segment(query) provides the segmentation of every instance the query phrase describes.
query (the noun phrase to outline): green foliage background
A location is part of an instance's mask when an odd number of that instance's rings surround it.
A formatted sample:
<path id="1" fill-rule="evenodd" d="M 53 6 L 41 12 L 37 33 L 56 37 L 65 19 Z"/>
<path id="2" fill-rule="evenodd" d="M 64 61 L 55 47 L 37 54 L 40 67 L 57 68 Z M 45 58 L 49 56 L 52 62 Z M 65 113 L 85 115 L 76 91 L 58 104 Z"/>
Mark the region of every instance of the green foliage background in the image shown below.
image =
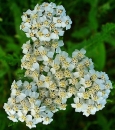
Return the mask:
<path id="1" fill-rule="evenodd" d="M 105 71 L 109 76 L 113 84 L 113 88 L 105 108 L 92 116 L 86 117 L 81 114 L 83 113 L 75 113 L 73 108 L 72 110 L 69 104 L 66 111 L 61 111 L 57 112 L 54 116 L 54 120 L 51 124 L 46 126 L 38 123 L 36 130 L 115 130 L 115 14 L 115 0 L 62 0 L 64 1 L 56 0 L 49 0 L 48 2 L 54 2 L 59 5 L 62 4 L 65 8 L 67 13 L 71 18 L 73 22 L 71 29 L 65 32 L 64 39 L 65 47 L 62 49 L 65 50 L 71 55 L 72 51 L 76 49 L 85 48 L 87 51 L 87 56 L 93 59 L 93 61 L 95 64 L 95 68 L 100 71 Z M 14 79 L 16 80 L 23 79 L 23 72 L 20 68 L 20 60 L 23 56 L 21 48 L 22 44 L 28 40 L 25 35 L 19 28 L 21 21 L 21 17 L 22 13 L 28 9 L 33 9 L 37 3 L 47 2 L 42 0 L 0 0 L 0 130 L 14 130 L 18 129 L 23 130 L 28 130 L 24 123 L 12 123 L 8 118 L 7 120 L 7 115 L 3 109 L 4 102 L 6 102 L 10 95 L 10 87 Z M 67 102 L 70 104 L 72 102 L 71 99 Z"/>

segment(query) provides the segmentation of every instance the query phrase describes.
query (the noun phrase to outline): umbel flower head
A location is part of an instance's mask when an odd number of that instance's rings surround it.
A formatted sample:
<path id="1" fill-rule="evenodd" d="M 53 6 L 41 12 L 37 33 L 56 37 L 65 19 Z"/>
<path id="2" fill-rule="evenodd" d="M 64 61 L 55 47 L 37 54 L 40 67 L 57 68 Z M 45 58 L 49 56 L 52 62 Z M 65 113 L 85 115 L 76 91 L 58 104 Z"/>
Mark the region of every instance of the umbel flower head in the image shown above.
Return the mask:
<path id="1" fill-rule="evenodd" d="M 64 27 L 67 31 L 67 29 L 70 29 L 72 22 L 69 16 L 66 15 L 66 12 L 63 6 L 61 5 L 56 6 L 56 4 L 51 2 L 52 3 L 48 3 L 44 2 L 43 4 L 39 5 L 37 4 L 34 9 L 35 10 L 30 10 L 30 9 L 23 13 L 22 17 L 21 17 L 23 22 L 21 24 L 20 29 L 21 29 L 25 32 L 27 37 L 31 37 L 34 41 L 38 39 L 41 41 L 48 41 L 52 40 L 59 39 L 59 36 L 63 36 L 64 34 Z"/>
<path id="2" fill-rule="evenodd" d="M 25 120 L 27 126 L 30 128 L 36 127 L 36 124 L 41 123 L 46 124 L 46 125 L 52 122 L 54 113 L 60 110 L 66 110 L 67 103 L 67 99 L 72 97 L 73 94 L 75 102 L 70 105 L 75 109 L 76 112 L 83 112 L 83 115 L 88 116 L 95 113 L 105 107 L 106 101 L 110 92 L 112 85 L 107 75 L 103 72 L 99 72 L 94 70 L 94 66 L 92 60 L 85 56 L 86 51 L 84 49 L 78 50 L 76 49 L 72 54 L 72 59 L 67 52 L 61 50 L 60 46 L 63 46 L 63 41 L 57 41 L 53 41 L 48 45 L 38 40 L 32 44 L 28 40 L 22 47 L 24 55 L 22 59 L 22 63 L 21 65 L 22 69 L 26 69 L 25 76 L 32 79 L 34 81 L 30 82 L 26 81 L 22 82 L 21 80 L 13 82 L 11 88 L 11 96 L 8 100 L 8 102 L 4 104 L 4 108 L 7 114 L 8 114 L 8 118 L 14 122 L 18 122 L 19 121 L 24 122 Z M 55 48 L 52 48 L 52 46 L 55 42 L 57 43 Z M 59 52 L 56 51 L 57 48 L 59 48 Z"/>
<path id="3" fill-rule="evenodd" d="M 36 5 L 33 11 L 28 10 L 23 14 L 22 19 L 23 21 L 20 27 L 26 33 L 27 37 L 31 37 L 33 42 L 30 41 L 30 40 L 23 44 L 22 49 L 24 55 L 21 60 L 21 68 L 25 69 L 25 73 L 24 77 L 30 78 L 31 82 L 18 80 L 17 82 L 14 80 L 11 86 L 11 97 L 9 98 L 7 103 L 4 103 L 4 108 L 7 114 L 9 119 L 15 122 L 21 121 L 22 122 L 26 122 L 26 124 L 30 129 L 36 127 L 37 123 L 42 123 L 46 125 L 51 123 L 53 120 L 53 116 L 57 111 L 62 110 L 66 110 L 67 103 L 67 99 L 73 97 L 74 103 L 71 104 L 72 107 L 75 108 L 75 112 L 82 112 L 84 116 L 94 115 L 97 111 L 101 110 L 105 107 L 106 101 L 112 88 L 111 82 L 105 72 L 99 72 L 94 70 L 94 65 L 91 59 L 85 56 L 86 51 L 84 49 L 78 50 L 77 49 L 72 53 L 72 57 L 69 56 L 67 52 L 61 50 L 61 48 L 64 44 L 62 40 L 59 40 L 59 36 L 62 36 L 64 32 L 64 28 L 69 29 L 72 23 L 68 15 L 67 17 L 63 5 L 57 6 L 53 3 L 47 3 L 45 2 L 41 5 Z"/>

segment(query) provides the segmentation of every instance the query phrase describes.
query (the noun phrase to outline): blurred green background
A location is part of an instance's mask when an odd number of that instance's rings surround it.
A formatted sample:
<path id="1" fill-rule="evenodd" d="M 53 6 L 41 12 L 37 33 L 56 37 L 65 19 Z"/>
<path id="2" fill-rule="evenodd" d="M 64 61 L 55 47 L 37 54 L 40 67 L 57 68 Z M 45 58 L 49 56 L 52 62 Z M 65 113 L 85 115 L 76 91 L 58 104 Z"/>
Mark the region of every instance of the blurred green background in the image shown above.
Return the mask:
<path id="1" fill-rule="evenodd" d="M 65 8 L 67 13 L 71 18 L 73 22 L 71 29 L 65 32 L 64 39 L 65 47 L 62 49 L 67 51 L 71 55 L 72 51 L 76 49 L 85 48 L 87 51 L 87 56 L 93 59 L 94 64 L 96 69 L 100 71 L 105 71 L 109 76 L 113 84 L 113 88 L 105 108 L 97 113 L 93 116 L 86 117 L 81 114 L 83 113 L 75 113 L 73 108 L 72 110 L 69 104 L 66 111 L 61 111 L 57 112 L 54 116 L 54 121 L 50 125 L 46 125 L 38 124 L 36 130 L 115 130 L 115 0 L 66 0 L 61 1 L 59 0 L 52 0 L 47 1 L 39 0 L 0 0 L 0 130 L 14 130 L 18 129 L 23 130 L 28 130 L 29 128 L 25 126 L 25 123 L 13 123 L 8 118 L 7 120 L 7 115 L 3 109 L 4 102 L 6 102 L 10 95 L 10 87 L 14 79 L 16 80 L 23 79 L 24 72 L 20 69 L 20 60 L 23 56 L 21 47 L 23 43 L 27 41 L 26 35 L 19 28 L 21 21 L 21 15 L 28 9 L 33 9 L 37 3 L 41 4 L 43 2 L 55 2 L 57 5 L 62 4 Z M 71 102 L 71 98 L 68 102 L 70 104 Z"/>

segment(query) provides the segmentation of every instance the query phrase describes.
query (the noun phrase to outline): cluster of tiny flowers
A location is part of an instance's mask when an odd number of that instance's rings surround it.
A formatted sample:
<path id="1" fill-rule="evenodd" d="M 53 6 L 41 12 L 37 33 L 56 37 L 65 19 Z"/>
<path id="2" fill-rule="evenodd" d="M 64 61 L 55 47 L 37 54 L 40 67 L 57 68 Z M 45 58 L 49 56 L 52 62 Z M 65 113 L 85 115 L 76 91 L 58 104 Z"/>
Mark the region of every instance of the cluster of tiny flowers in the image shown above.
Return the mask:
<path id="1" fill-rule="evenodd" d="M 15 81 L 12 83 L 11 90 L 11 96 L 8 100 L 8 102 L 4 104 L 4 108 L 7 114 L 8 114 L 8 118 L 14 122 L 18 122 L 18 120 L 22 122 L 24 122 L 25 121 L 27 126 L 30 128 L 36 127 L 36 124 L 40 122 L 43 122 L 43 124 L 49 124 L 53 119 L 52 120 L 53 113 L 48 109 L 46 107 L 39 98 L 40 96 L 37 86 L 35 82 L 30 82 L 30 83 L 26 81 L 23 84 L 21 80 L 20 80 L 16 82 Z"/>
<path id="2" fill-rule="evenodd" d="M 61 48 L 64 44 L 62 40 L 58 40 L 59 36 L 63 36 L 63 28 L 69 29 L 72 23 L 69 17 L 65 15 L 65 10 L 63 6 L 57 6 L 53 3 L 44 3 L 41 5 L 36 5 L 33 11 L 28 10 L 23 14 L 22 19 L 23 21 L 20 27 L 25 32 L 27 36 L 32 38 L 32 43 L 30 40 L 23 44 L 22 49 L 24 55 L 21 60 L 21 68 L 25 70 L 25 77 L 29 78 L 33 81 L 31 82 L 26 81 L 22 82 L 21 80 L 13 82 L 11 86 L 11 96 L 8 100 L 8 102 L 4 104 L 4 108 L 7 114 L 9 119 L 15 122 L 21 121 L 22 122 L 26 122 L 26 125 L 30 128 L 36 127 L 36 123 L 37 124 L 41 122 L 46 125 L 51 123 L 53 121 L 53 117 L 54 113 L 60 110 L 66 110 L 67 102 L 68 98 L 74 97 L 74 101 L 71 105 L 75 110 L 77 112 L 83 112 L 83 115 L 88 116 L 91 114 L 93 115 L 104 107 L 109 94 L 112 87 L 112 85 L 107 75 L 103 72 L 99 72 L 94 70 L 94 66 L 92 60 L 85 56 L 86 51 L 84 49 L 78 50 L 77 49 L 72 53 L 72 57 L 69 56 L 67 52 L 61 50 Z M 55 33 L 56 30 L 59 33 Z"/>
<path id="3" fill-rule="evenodd" d="M 40 41 L 50 41 L 51 39 L 56 40 L 54 39 L 59 39 L 59 36 L 63 36 L 64 34 L 64 27 L 67 31 L 67 29 L 70 29 L 72 22 L 69 16 L 66 16 L 66 12 L 63 6 L 62 5 L 56 6 L 56 4 L 51 2 L 52 3 L 48 3 L 44 2 L 43 4 L 39 5 L 37 4 L 34 9 L 35 10 L 27 10 L 27 11 L 23 13 L 22 17 L 21 17 L 23 22 L 21 24 L 20 29 L 21 29 L 25 32 L 27 37 L 31 37 L 34 41 L 38 39 L 38 37 Z"/>
<path id="4" fill-rule="evenodd" d="M 73 73 L 74 80 L 75 77 L 75 84 L 74 81 L 73 83 L 71 78 L 70 83 L 71 84 L 76 88 L 76 92 L 74 94 L 75 98 L 74 99 L 74 103 L 71 104 L 72 107 L 76 109 L 74 110 L 77 112 L 83 112 L 83 115 L 88 116 L 91 114 L 94 115 L 96 111 L 98 111 L 104 108 L 106 103 L 106 99 L 107 99 L 110 92 L 110 89 L 112 89 L 112 84 L 107 75 L 105 72 L 99 72 L 94 70 L 94 68 L 92 60 L 85 56 L 84 57 L 85 51 L 86 50 L 81 49 L 80 51 L 76 50 L 75 50 L 72 55 L 74 66 L 75 64 L 75 69 Z M 77 61 L 76 59 L 77 57 Z"/>

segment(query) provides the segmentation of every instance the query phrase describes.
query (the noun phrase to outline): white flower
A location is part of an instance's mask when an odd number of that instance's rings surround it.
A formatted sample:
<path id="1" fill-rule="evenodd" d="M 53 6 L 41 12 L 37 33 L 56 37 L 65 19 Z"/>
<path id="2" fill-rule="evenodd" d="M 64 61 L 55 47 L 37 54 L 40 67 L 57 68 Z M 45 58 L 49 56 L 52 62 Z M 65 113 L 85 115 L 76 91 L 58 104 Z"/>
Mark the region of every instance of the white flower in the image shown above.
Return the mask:
<path id="1" fill-rule="evenodd" d="M 25 21 L 21 23 L 20 28 L 21 29 L 25 32 L 27 33 L 27 31 L 28 33 L 31 27 L 31 24 L 27 22 L 26 23 L 26 19 Z M 22 19 L 23 19 L 23 18 L 22 17 Z"/>
<path id="2" fill-rule="evenodd" d="M 39 37 L 39 40 L 42 41 L 50 41 L 50 39 L 51 39 L 49 30 L 43 27 L 43 29 L 42 27 L 38 33 L 37 32 L 37 37 Z"/>
<path id="3" fill-rule="evenodd" d="M 70 87 L 68 87 L 67 97 L 69 98 L 74 94 L 75 96 L 76 92 L 76 88 L 72 86 Z"/>
<path id="4" fill-rule="evenodd" d="M 49 70 L 53 73 L 51 74 L 55 74 L 58 69 L 59 71 L 60 67 L 59 62 L 56 61 L 56 58 L 55 58 L 50 65 L 51 65 L 51 69 Z"/>
<path id="5" fill-rule="evenodd" d="M 14 122 L 18 122 L 17 117 L 17 116 L 18 115 L 14 114 L 15 115 L 11 114 L 7 117 Z"/>
<path id="6" fill-rule="evenodd" d="M 41 75 L 40 78 L 41 81 L 43 81 L 43 83 L 41 87 L 49 88 L 49 87 L 51 83 L 51 78 L 52 77 L 48 76 Z"/>
<path id="7" fill-rule="evenodd" d="M 28 69 L 32 71 L 38 70 L 39 72 L 39 65 L 37 61 L 36 57 L 31 54 L 26 53 L 28 54 L 24 55 L 22 59 L 21 58 L 22 65 L 21 63 L 22 70 L 23 68 Z"/>
<path id="8" fill-rule="evenodd" d="M 65 21 L 64 23 L 62 18 L 64 17 L 53 17 L 53 22 L 55 23 L 55 27 L 65 27 L 66 26 Z"/>
<path id="9" fill-rule="evenodd" d="M 23 53 L 26 54 L 29 52 L 31 52 L 32 48 L 30 42 L 30 40 L 28 41 L 24 44 L 23 43 L 22 50 L 23 48 Z"/>
<path id="10" fill-rule="evenodd" d="M 44 10 L 41 6 L 37 4 L 34 8 L 34 10 L 38 11 L 37 14 L 38 12 L 38 16 L 42 16 L 42 13 Z"/>
<path id="11" fill-rule="evenodd" d="M 72 22 L 69 16 L 65 16 L 64 15 L 63 20 L 65 23 L 66 30 L 70 29 L 71 27 Z"/>
<path id="12" fill-rule="evenodd" d="M 30 102 L 26 99 L 25 100 L 21 102 L 22 108 L 21 109 L 25 115 L 30 111 L 30 106 L 31 106 Z"/>
<path id="13" fill-rule="evenodd" d="M 56 41 L 58 40 L 53 40 L 51 44 L 51 49 L 53 52 L 60 53 L 61 51 L 60 47 L 64 45 L 63 41 L 62 40 Z"/>
<path id="14" fill-rule="evenodd" d="M 74 72 L 73 75 L 75 78 L 79 78 L 79 72 Z"/>
<path id="15" fill-rule="evenodd" d="M 41 41 L 50 41 L 52 39 L 59 39 L 59 36 L 63 36 L 64 32 L 64 28 L 69 29 L 70 29 L 72 23 L 70 18 L 68 17 L 70 16 L 66 16 L 66 12 L 63 6 L 62 5 L 58 6 L 55 5 L 57 4 L 50 2 L 52 3 L 44 3 L 41 5 L 36 5 L 33 11 L 31 10 L 27 10 L 21 17 L 23 22 L 21 24 L 20 29 L 21 29 L 26 33 L 27 37 L 31 37 L 34 42 L 38 37 Z"/>
<path id="16" fill-rule="evenodd" d="M 26 119 L 26 114 L 22 112 L 24 111 L 19 110 L 17 114 L 18 116 L 18 120 L 21 120 L 19 121 L 24 122 Z"/>
<path id="17" fill-rule="evenodd" d="M 50 111 L 46 111 L 46 113 L 43 113 L 43 124 L 48 125 L 46 124 L 50 124 L 53 120 L 51 117 L 53 116 L 53 113 Z"/>
<path id="18" fill-rule="evenodd" d="M 99 72 L 94 70 L 95 69 L 91 69 L 90 71 L 89 69 L 89 75 L 91 76 L 91 80 L 94 81 L 98 80 L 97 79 L 100 75 L 100 73 Z"/>
<path id="19" fill-rule="evenodd" d="M 16 103 L 21 102 L 19 101 L 25 100 L 23 99 L 27 96 L 23 93 L 19 93 L 21 94 L 17 96 L 16 99 Z"/>
<path id="20" fill-rule="evenodd" d="M 75 104 L 71 104 L 72 107 L 76 109 L 75 110 L 76 112 L 80 112 L 87 109 L 88 105 L 86 104 L 85 103 L 83 100 L 79 100 L 78 96 L 77 98 L 76 96 L 74 99 Z"/>
<path id="21" fill-rule="evenodd" d="M 82 49 L 80 51 L 76 49 L 72 54 L 72 57 L 76 57 L 76 58 L 80 59 L 84 58 L 85 55 L 84 55 L 86 52 L 86 50 Z"/>
<path id="22" fill-rule="evenodd" d="M 106 87 L 106 89 L 112 89 L 112 84 L 110 80 L 106 80 L 108 81 L 105 81 Z"/>
<path id="23" fill-rule="evenodd" d="M 105 81 L 108 81 L 109 79 L 108 75 L 104 72 L 100 72 L 100 78 Z"/>
<path id="24" fill-rule="evenodd" d="M 34 120 L 33 120 L 31 115 L 27 115 L 26 118 L 26 127 L 27 125 L 30 129 L 36 127 Z"/>
<path id="25" fill-rule="evenodd" d="M 26 35 L 28 38 L 31 37 L 33 41 L 36 41 L 37 39 L 35 36 L 36 31 L 34 30 L 30 30 L 29 28 L 29 30 L 26 34 Z"/>
<path id="26" fill-rule="evenodd" d="M 80 87 L 79 91 L 77 91 L 77 96 L 80 98 L 84 97 L 83 96 L 84 91 L 85 93 L 85 88 L 84 87 Z"/>
<path id="27" fill-rule="evenodd" d="M 66 110 L 67 103 L 66 105 L 65 103 L 60 105 L 57 107 L 61 110 Z"/>
<path id="28" fill-rule="evenodd" d="M 92 63 L 92 59 L 90 59 L 87 57 L 85 57 L 82 62 L 85 66 L 87 68 L 91 70 L 89 71 L 93 70 L 94 66 L 93 61 Z"/>
<path id="29" fill-rule="evenodd" d="M 34 93 L 35 91 L 36 93 L 37 87 L 35 82 L 28 83 L 30 82 L 26 81 L 23 83 L 23 88 L 22 92 L 25 94 L 27 95 L 25 96 L 29 96 L 33 90 Z"/>
<path id="30" fill-rule="evenodd" d="M 44 98 L 44 97 L 48 97 L 49 93 L 46 88 L 40 88 L 39 91 L 40 96 Z M 39 86 L 38 85 L 38 87 L 39 87 Z"/>
<path id="31" fill-rule="evenodd" d="M 8 115 L 13 114 L 15 114 L 15 111 L 12 110 L 12 105 L 9 103 L 4 103 L 4 106 L 3 107 Z"/>
<path id="32" fill-rule="evenodd" d="M 15 80 L 14 80 L 11 86 L 11 89 L 17 89 L 21 87 L 22 85 L 22 81 L 20 80 L 16 82 Z"/>
<path id="33" fill-rule="evenodd" d="M 34 116 L 34 119 L 33 120 L 35 124 L 37 124 L 41 122 L 42 122 L 43 118 L 42 118 L 41 114 L 36 113 Z"/>
<path id="34" fill-rule="evenodd" d="M 85 88 L 91 87 L 92 83 L 92 81 L 90 79 L 90 74 L 89 76 L 88 74 L 83 77 L 85 78 L 81 78 L 80 83 L 80 84 L 84 85 Z"/>
<path id="35" fill-rule="evenodd" d="M 10 97 L 8 100 L 8 104 L 14 105 L 16 102 L 16 101 L 15 97 Z"/>
<path id="36" fill-rule="evenodd" d="M 36 61 L 35 64 L 34 62 L 31 68 L 29 69 L 33 71 L 35 70 L 39 70 L 39 65 Z"/>
<path id="37" fill-rule="evenodd" d="M 64 35 L 64 31 L 60 28 L 57 28 L 53 30 L 51 34 L 51 39 L 56 40 L 54 39 L 59 39 L 59 36 L 63 36 Z"/>
<path id="38" fill-rule="evenodd" d="M 36 99 L 39 97 L 39 93 L 35 92 L 32 92 L 32 90 L 29 94 L 30 97 Z"/>
<path id="39" fill-rule="evenodd" d="M 35 106 L 32 106 L 31 110 L 29 111 L 31 111 L 31 115 L 35 116 L 36 114 L 40 114 L 42 112 L 46 110 L 46 106 L 41 106 L 41 107 L 37 105 L 33 105 Z"/>
<path id="40" fill-rule="evenodd" d="M 55 63 L 59 63 L 57 64 L 61 63 L 62 63 L 63 66 L 63 62 L 67 62 L 66 61 L 70 62 L 72 60 L 68 57 L 68 53 L 64 51 L 61 51 L 60 53 L 56 55 L 55 59 Z"/>
<path id="41" fill-rule="evenodd" d="M 61 5 L 59 5 L 59 7 L 58 5 L 56 9 L 57 15 L 63 16 L 67 15 L 66 14 L 65 8 Z"/>
<path id="42" fill-rule="evenodd" d="M 38 60 L 41 60 L 42 57 L 43 62 L 44 61 L 48 61 L 47 50 L 45 47 L 41 46 L 38 48 L 38 50 L 40 53 L 41 57 L 39 57 L 38 56 Z"/>

